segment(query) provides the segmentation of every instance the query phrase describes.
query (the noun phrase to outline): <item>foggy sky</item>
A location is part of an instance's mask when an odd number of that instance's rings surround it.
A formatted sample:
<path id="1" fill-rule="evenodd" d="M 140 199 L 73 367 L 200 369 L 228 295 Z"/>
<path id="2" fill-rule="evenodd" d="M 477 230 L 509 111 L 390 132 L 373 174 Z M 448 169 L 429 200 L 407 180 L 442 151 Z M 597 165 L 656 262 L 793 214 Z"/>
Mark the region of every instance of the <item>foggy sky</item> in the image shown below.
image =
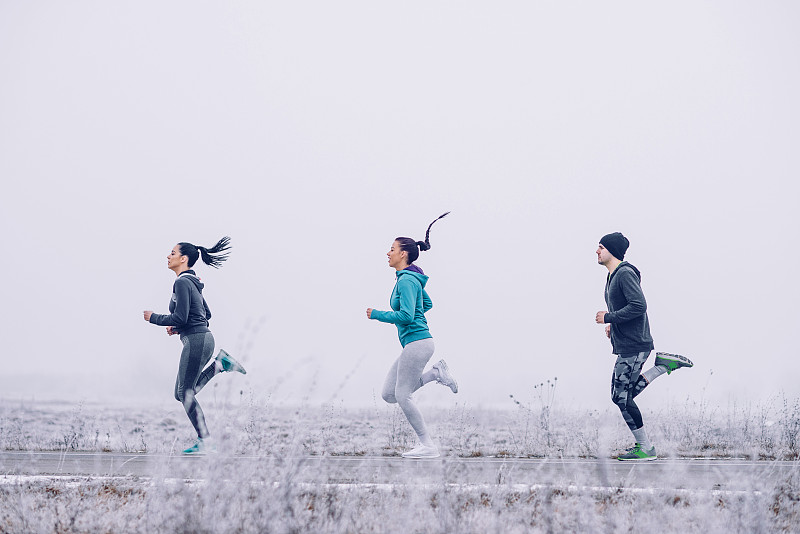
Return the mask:
<path id="1" fill-rule="evenodd" d="M 3 234 L 0 398 L 170 403 L 181 343 L 140 318 L 144 308 L 166 314 L 174 274 L 166 268 L 166 255 L 179 240 L 209 246 L 225 234 L 234 240 L 231 258 L 219 271 L 200 265 L 217 345 L 242 358 L 249 375 L 219 377 L 217 391 L 286 403 L 343 401 L 346 405 L 379 405 L 383 377 L 401 349 L 394 326 L 366 320 L 365 308 L 387 309 L 395 275 L 384 256 L 395 236 L 423 237 L 427 224 L 444 211 L 453 211 L 431 230 L 432 248 L 416 262 L 427 272 L 434 309 L 426 315 L 438 350 L 460 382 L 460 394 L 432 385 L 419 393 L 420 407 L 457 401 L 473 406 L 510 406 L 508 395 L 530 400 L 533 385 L 558 376 L 558 402 L 593 408 L 610 406 L 611 347 L 593 316 L 602 308 L 606 272 L 594 255 L 600 236 L 620 230 L 632 241 L 626 259 L 640 268 L 656 350 L 685 353 L 697 366 L 658 380 L 642 402 L 643 408 L 690 399 L 749 402 L 798 393 L 798 175 L 800 67 L 799 6 L 793 2 L 567 2 L 2 2 L 0 6 L 0 218 Z"/>

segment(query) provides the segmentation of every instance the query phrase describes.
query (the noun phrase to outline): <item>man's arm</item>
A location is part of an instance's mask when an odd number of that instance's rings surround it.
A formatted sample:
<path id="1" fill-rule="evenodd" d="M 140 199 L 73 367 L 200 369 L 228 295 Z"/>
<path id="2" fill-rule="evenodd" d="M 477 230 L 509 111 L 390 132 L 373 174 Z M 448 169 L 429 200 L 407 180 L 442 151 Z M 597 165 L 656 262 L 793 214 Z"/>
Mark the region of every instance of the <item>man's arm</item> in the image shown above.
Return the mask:
<path id="1" fill-rule="evenodd" d="M 617 274 L 619 285 L 627 302 L 624 307 L 614 312 L 609 312 L 605 314 L 604 323 L 622 323 L 630 321 L 637 318 L 646 313 L 647 305 L 638 277 L 629 269 L 625 269 Z"/>

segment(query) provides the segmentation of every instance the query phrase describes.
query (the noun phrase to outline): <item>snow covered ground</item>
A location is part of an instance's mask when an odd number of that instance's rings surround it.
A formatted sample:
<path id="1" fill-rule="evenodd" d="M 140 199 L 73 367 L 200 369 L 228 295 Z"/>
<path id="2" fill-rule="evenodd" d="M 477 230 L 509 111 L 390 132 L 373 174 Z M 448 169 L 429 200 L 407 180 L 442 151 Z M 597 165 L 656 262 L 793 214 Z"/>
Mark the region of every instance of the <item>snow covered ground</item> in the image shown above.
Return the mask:
<path id="1" fill-rule="evenodd" d="M 609 459 L 615 450 L 629 446 L 629 437 L 618 414 L 610 409 L 602 411 L 556 410 L 546 398 L 518 404 L 510 398 L 508 410 L 480 410 L 454 403 L 449 409 L 429 409 L 425 412 L 445 458 L 428 469 L 397 456 L 412 444 L 412 433 L 396 408 L 378 402 L 370 409 L 349 409 L 341 405 L 287 407 L 243 396 L 235 401 L 215 402 L 210 396 L 204 405 L 209 425 L 219 443 L 220 457 L 197 458 L 197 471 L 147 476 L 19 476 L 6 467 L 0 483 L 0 532 L 615 532 L 644 529 L 654 532 L 793 532 L 800 526 L 800 403 L 780 396 L 762 405 L 722 408 L 691 401 L 646 414 L 665 471 L 675 474 L 654 480 L 651 488 L 641 474 L 634 485 L 614 478 L 603 484 L 578 483 L 589 465 Z M 8 401 L 0 401 L 0 449 L 7 451 L 89 451 L 108 454 L 143 452 L 155 462 L 167 462 L 192 441 L 191 428 L 179 404 L 159 406 L 119 406 Z M 718 483 L 681 484 L 689 458 L 740 458 L 755 462 L 757 469 L 737 479 L 735 489 L 727 490 Z M 503 458 L 568 459 L 560 465 L 563 477 L 551 480 L 509 476 L 491 463 Z M 394 466 L 392 483 L 370 482 L 348 462 L 328 462 L 310 470 L 307 458 L 383 458 Z M 497 471 L 497 476 L 479 480 L 470 475 L 472 467 Z M 244 456 L 253 459 L 235 466 L 230 463 Z"/>

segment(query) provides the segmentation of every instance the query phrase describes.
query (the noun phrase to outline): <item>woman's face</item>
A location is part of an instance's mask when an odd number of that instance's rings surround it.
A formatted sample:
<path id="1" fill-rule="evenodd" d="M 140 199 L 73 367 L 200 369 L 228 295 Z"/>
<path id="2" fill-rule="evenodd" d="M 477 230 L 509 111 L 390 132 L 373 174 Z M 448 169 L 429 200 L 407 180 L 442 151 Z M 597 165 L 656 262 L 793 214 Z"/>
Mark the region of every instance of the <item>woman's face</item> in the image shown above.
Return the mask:
<path id="1" fill-rule="evenodd" d="M 180 245 L 176 245 L 167 256 L 168 264 L 168 268 L 174 271 L 181 268 L 184 263 L 188 263 L 188 256 L 182 255 L 180 249 Z"/>
<path id="2" fill-rule="evenodd" d="M 398 270 L 405 268 L 407 265 L 407 253 L 401 249 L 400 244 L 396 241 L 394 241 L 391 246 L 390 250 L 387 254 L 389 266 Z"/>

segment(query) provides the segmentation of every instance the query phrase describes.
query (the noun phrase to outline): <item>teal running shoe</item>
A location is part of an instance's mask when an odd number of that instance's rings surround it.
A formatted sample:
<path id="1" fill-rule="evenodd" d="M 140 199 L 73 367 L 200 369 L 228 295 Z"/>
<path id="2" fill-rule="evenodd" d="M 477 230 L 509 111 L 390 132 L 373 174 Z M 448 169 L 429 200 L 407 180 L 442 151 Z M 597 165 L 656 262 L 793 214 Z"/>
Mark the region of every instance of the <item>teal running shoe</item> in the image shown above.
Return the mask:
<path id="1" fill-rule="evenodd" d="M 195 444 L 186 449 L 182 451 L 182 454 L 187 455 L 202 455 L 208 453 L 212 449 L 207 442 L 207 441 L 202 438 L 198 438 Z"/>
<path id="2" fill-rule="evenodd" d="M 246 374 L 246 371 L 242 365 L 224 350 L 220 349 L 218 354 L 216 358 L 221 364 L 225 372 L 238 372 L 242 374 Z"/>
<path id="3" fill-rule="evenodd" d="M 655 447 L 652 447 L 650 450 L 646 451 L 641 448 L 640 444 L 636 443 L 634 447 L 628 452 L 617 457 L 618 461 L 649 461 L 656 460 L 657 458 Z"/>
<path id="4" fill-rule="evenodd" d="M 692 361 L 685 357 L 680 355 L 661 352 L 657 352 L 654 366 L 663 366 L 667 369 L 667 374 L 671 374 L 671 372 L 683 367 L 693 367 Z"/>

